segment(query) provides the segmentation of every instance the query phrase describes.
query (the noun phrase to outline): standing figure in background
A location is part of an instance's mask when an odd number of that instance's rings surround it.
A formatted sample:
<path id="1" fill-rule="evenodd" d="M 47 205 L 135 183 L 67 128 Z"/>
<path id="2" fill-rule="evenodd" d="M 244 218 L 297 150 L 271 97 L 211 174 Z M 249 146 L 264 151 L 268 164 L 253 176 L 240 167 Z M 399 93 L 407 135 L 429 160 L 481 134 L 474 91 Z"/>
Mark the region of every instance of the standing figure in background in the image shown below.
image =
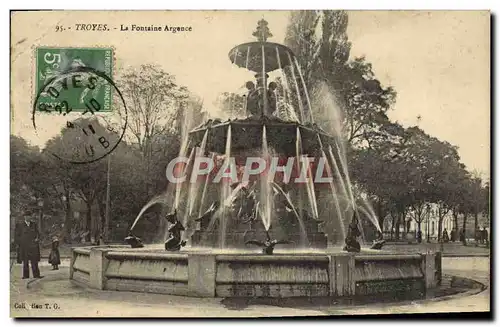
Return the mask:
<path id="1" fill-rule="evenodd" d="M 463 242 L 461 243 L 465 242 L 465 234 L 463 228 L 461 230 L 460 228 L 459 237 L 460 242 Z"/>
<path id="2" fill-rule="evenodd" d="M 38 225 L 30 219 L 34 213 L 30 210 L 26 210 L 23 215 L 24 217 L 24 221 L 16 226 L 15 233 L 15 241 L 18 251 L 17 262 L 23 264 L 23 279 L 29 278 L 29 264 L 30 262 L 34 278 L 41 278 L 38 263 L 40 260 L 39 237 Z"/>
<path id="3" fill-rule="evenodd" d="M 449 241 L 449 235 L 447 229 L 445 228 L 442 235 L 442 241 L 446 243 L 450 242 Z"/>
<path id="4" fill-rule="evenodd" d="M 484 244 L 487 246 L 489 246 L 489 237 L 487 229 L 484 226 L 483 229 L 481 233 L 481 238 L 483 243 L 484 240 Z"/>
<path id="5" fill-rule="evenodd" d="M 59 245 L 59 241 L 57 237 L 53 237 L 52 242 L 51 251 L 49 255 L 49 264 L 51 264 L 53 268 L 51 269 L 54 270 L 58 270 L 58 264 L 59 266 L 61 262 L 60 260 Z"/>
<path id="6" fill-rule="evenodd" d="M 454 228 L 453 228 L 450 234 L 450 240 L 451 242 L 455 242 L 457 238 L 457 230 Z"/>

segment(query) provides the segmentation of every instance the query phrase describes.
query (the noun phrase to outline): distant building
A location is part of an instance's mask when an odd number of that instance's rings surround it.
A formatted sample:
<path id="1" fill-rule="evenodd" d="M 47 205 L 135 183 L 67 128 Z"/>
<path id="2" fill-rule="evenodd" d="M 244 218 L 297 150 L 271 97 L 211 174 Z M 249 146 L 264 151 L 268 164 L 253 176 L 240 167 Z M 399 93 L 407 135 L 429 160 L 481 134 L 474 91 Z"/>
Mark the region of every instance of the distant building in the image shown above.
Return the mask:
<path id="1" fill-rule="evenodd" d="M 428 211 L 425 209 L 421 223 L 422 239 L 425 240 L 437 241 L 439 228 L 438 225 L 439 218 L 438 213 L 438 204 L 431 204 Z M 405 222 L 406 226 L 401 222 L 399 230 L 400 239 L 415 239 L 418 231 L 418 224 L 413 217 L 413 215 L 410 211 L 407 215 Z M 446 229 L 449 234 L 453 229 L 460 231 L 463 226 L 463 215 L 458 215 L 458 226 L 455 226 L 455 222 L 451 210 L 443 217 L 442 232 Z M 466 224 L 466 238 L 474 238 L 475 220 L 474 215 L 469 215 Z M 391 237 L 392 219 L 389 215 L 384 221 L 383 229 L 385 237 L 387 238 Z M 481 230 L 485 226 L 489 232 L 489 222 L 488 218 L 479 213 L 478 218 L 478 226 Z M 395 238 L 396 230 L 392 230 L 392 238 Z M 405 236 L 405 230 L 406 229 L 407 233 Z"/>

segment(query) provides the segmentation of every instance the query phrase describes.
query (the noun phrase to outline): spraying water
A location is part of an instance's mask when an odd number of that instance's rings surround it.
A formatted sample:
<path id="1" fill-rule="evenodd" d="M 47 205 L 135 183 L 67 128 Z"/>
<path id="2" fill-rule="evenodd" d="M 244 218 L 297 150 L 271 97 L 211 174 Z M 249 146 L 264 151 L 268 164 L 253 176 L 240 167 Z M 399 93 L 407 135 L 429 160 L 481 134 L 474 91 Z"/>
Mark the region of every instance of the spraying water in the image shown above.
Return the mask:
<path id="1" fill-rule="evenodd" d="M 186 224 L 187 218 L 193 214 L 194 207 L 198 196 L 200 183 L 198 181 L 194 182 L 190 180 L 189 182 L 188 201 L 188 210 L 184 218 L 184 225 Z M 202 142 L 200 146 L 196 151 L 195 159 L 204 156 L 205 152 L 206 144 L 208 136 L 208 129 L 204 134 Z M 193 169 L 198 169 L 198 167 L 193 167 Z"/>
<path id="2" fill-rule="evenodd" d="M 291 65 L 290 67 L 293 81 L 295 86 L 296 93 L 298 101 L 299 109 L 300 113 L 301 123 L 305 122 L 304 110 L 301 95 L 300 96 L 300 91 L 295 71 L 294 65 Z M 292 58 L 289 52 L 288 54 L 288 58 L 291 64 L 293 62 Z"/>
<path id="3" fill-rule="evenodd" d="M 318 220 L 324 220 L 332 233 L 331 225 L 337 221 L 344 239 L 346 235 L 346 221 L 351 219 L 353 212 L 358 216 L 358 209 L 381 231 L 375 213 L 367 200 L 363 199 L 362 206 L 357 205 L 359 198 L 355 196 L 347 165 L 347 155 L 342 128 L 343 117 L 334 95 L 325 83 L 320 84 L 310 98 L 297 58 L 285 47 L 275 47 L 261 38 L 259 43 L 243 44 L 230 54 L 231 63 L 261 76 L 257 81 L 262 102 L 261 117 L 246 107 L 251 105 L 250 95 L 243 105 L 253 116 L 250 120 L 234 119 L 226 124 L 207 125 L 202 137 L 200 128 L 193 132 L 193 137 L 188 135 L 193 121 L 193 111 L 181 106 L 181 144 L 179 156 L 185 158 L 189 153 L 189 158 L 180 173 L 187 175 L 195 171 L 194 162 L 197 157 L 205 155 L 207 142 L 214 142 L 210 146 L 212 160 L 219 154 L 224 154 L 223 177 L 220 184 L 209 186 L 209 173 L 201 183 L 179 183 L 169 186 L 173 192 L 168 192 L 172 209 L 177 209 L 184 225 L 189 229 L 190 218 L 203 216 L 208 197 L 221 205 L 216 209 L 209 209 L 210 221 L 208 225 L 203 224 L 203 238 L 209 234 L 218 236 L 218 247 L 226 248 L 228 232 L 232 233 L 231 245 L 235 244 L 242 227 L 235 218 L 248 217 L 259 217 L 262 222 L 256 230 L 263 227 L 268 235 L 277 221 L 274 213 L 276 194 L 282 195 L 281 201 L 289 203 L 285 208 L 290 214 L 290 207 L 300 226 L 301 246 L 308 246 L 308 233 L 324 234 L 318 230 Z M 234 158 L 231 158 L 233 142 L 238 155 L 246 148 L 246 138 L 257 138 L 256 129 L 260 134 L 259 126 L 262 126 L 261 143 L 248 150 L 255 151 L 269 163 L 270 148 L 279 152 L 285 148 L 276 147 L 276 134 L 295 128 L 295 149 L 290 149 L 295 157 L 295 164 L 305 184 L 293 186 L 286 192 L 265 173 L 261 174 L 253 194 L 257 198 L 247 203 L 251 208 L 245 208 L 244 215 L 240 215 L 243 205 L 237 215 L 233 218 L 232 204 L 247 184 L 241 183 L 232 189 L 234 174 L 229 179 L 226 170 L 235 168 Z M 320 215 L 318 204 L 319 190 L 314 183 L 313 173 L 307 160 L 313 153 L 325 161 L 327 175 L 333 178 L 329 182 L 329 192 L 327 205 L 319 208 L 323 210 L 333 204 L 336 215 Z M 316 141 L 310 138 L 317 126 L 300 126 L 306 123 L 314 123 L 312 107 L 318 110 L 322 125 L 326 121 L 333 140 L 323 147 L 320 130 L 316 130 L 320 149 L 318 154 L 306 146 Z M 282 87 L 275 92 L 267 83 L 268 74 L 277 70 L 281 73 Z M 166 203 L 166 194 L 154 198 L 144 206 L 134 222 L 132 228 L 148 208 L 157 203 Z M 229 117 L 234 118 L 232 113 L 236 105 L 234 95 L 229 96 Z M 273 109 L 268 99 L 279 102 Z M 301 134 L 302 127 L 307 127 L 308 133 Z M 218 231 L 212 231 L 217 221 Z M 278 128 L 274 119 L 280 120 Z M 290 125 L 292 120 L 300 125 Z M 287 219 L 288 215 L 284 212 L 285 217 L 277 217 Z M 271 113 L 268 109 L 279 110 Z M 298 229 L 289 229 L 295 233 Z"/>
<path id="4" fill-rule="evenodd" d="M 308 243 L 307 234 L 306 228 L 302 218 L 298 213 L 290 198 L 278 184 L 274 182 L 272 182 L 273 187 L 275 188 L 284 196 L 298 221 L 301 229 L 300 237 L 301 235 L 300 245 L 304 246 Z"/>
<path id="5" fill-rule="evenodd" d="M 296 145 L 295 143 L 296 149 L 295 148 L 296 153 L 296 157 L 295 160 L 297 173 L 298 172 L 302 171 L 301 170 L 300 164 L 302 155 L 301 152 L 302 147 L 301 143 L 300 130 L 298 126 L 296 129 Z M 302 187 L 299 187 L 297 194 L 297 199 L 299 210 L 299 221 L 303 221 L 304 207 L 303 195 L 303 191 Z"/>
<path id="6" fill-rule="evenodd" d="M 342 239 L 345 239 L 346 235 L 345 234 L 345 225 L 341 209 L 340 210 L 339 198 L 337 195 L 337 189 L 334 183 L 333 179 L 333 174 L 327 157 L 323 147 L 323 144 L 320 137 L 318 135 L 318 141 L 320 145 L 322 156 L 325 162 L 325 165 L 328 177 L 332 178 L 329 182 L 332 200 L 334 204 L 337 216 L 337 219 L 339 223 Z M 333 230 L 329 232 L 333 235 Z M 332 223 L 330 220 L 330 224 Z"/>
<path id="7" fill-rule="evenodd" d="M 260 190 L 259 213 L 266 230 L 268 231 L 271 226 L 271 219 L 272 205 L 271 200 L 272 194 L 270 188 L 270 182 L 268 174 L 264 173 L 265 174 L 260 174 Z M 266 127 L 264 124 L 262 132 L 262 155 L 265 161 L 269 163 L 269 151 L 267 141 L 267 136 Z"/>
<path id="8" fill-rule="evenodd" d="M 227 206 L 223 205 L 221 207 L 221 213 L 217 216 L 219 217 L 220 225 L 219 243 L 221 248 L 225 248 L 226 237 L 227 219 L 228 213 Z M 229 124 L 227 131 L 225 153 L 225 164 L 222 169 L 228 168 L 231 169 L 231 145 L 232 133 L 231 124 Z M 229 196 L 230 196 L 231 192 L 230 185 L 232 181 L 223 179 L 221 183 L 220 202 L 222 205 Z"/>
<path id="9" fill-rule="evenodd" d="M 339 185 L 337 197 L 344 199 L 345 206 L 344 210 L 345 213 L 343 221 L 349 218 L 348 212 L 350 208 L 357 213 L 358 207 L 352 191 L 353 187 L 350 178 L 348 170 L 346 151 L 344 143 L 344 138 L 342 132 L 342 126 L 343 118 L 342 111 L 338 105 L 334 93 L 330 91 L 326 83 L 321 83 L 315 88 L 314 99 L 314 104 L 323 117 L 328 117 L 324 126 L 335 139 L 334 143 L 335 151 L 330 144 L 328 147 L 328 154 L 333 170 L 334 175 Z M 381 229 L 374 211 L 369 202 L 365 200 L 363 204 L 366 209 L 366 216 L 380 232 Z M 359 227 L 363 234 L 363 229 Z M 358 219 L 360 225 L 361 223 Z"/>
<path id="10" fill-rule="evenodd" d="M 318 220 L 318 211 L 315 191 L 314 188 L 312 173 L 309 165 L 307 161 L 304 161 L 308 158 L 306 156 L 302 156 L 303 151 L 302 144 L 302 138 L 301 133 L 299 128 L 297 128 L 297 147 L 298 154 L 303 160 L 303 170 L 305 170 L 305 181 L 306 189 L 312 213 L 314 219 Z M 305 166 L 306 162 L 307 162 L 307 166 Z"/>
<path id="11" fill-rule="evenodd" d="M 130 229 L 131 230 L 133 230 L 136 225 L 146 210 L 147 210 L 151 207 L 156 204 L 166 204 L 166 198 L 165 194 L 160 194 L 151 199 L 141 210 L 134 221 Z"/>

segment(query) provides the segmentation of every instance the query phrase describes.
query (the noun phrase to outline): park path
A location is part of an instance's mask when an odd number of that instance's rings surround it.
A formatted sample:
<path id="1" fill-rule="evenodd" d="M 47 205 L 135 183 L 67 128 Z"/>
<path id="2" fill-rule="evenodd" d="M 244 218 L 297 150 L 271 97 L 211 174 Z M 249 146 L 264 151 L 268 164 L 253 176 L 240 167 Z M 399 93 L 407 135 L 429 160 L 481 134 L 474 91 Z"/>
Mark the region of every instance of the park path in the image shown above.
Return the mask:
<path id="1" fill-rule="evenodd" d="M 223 304 L 224 300 L 216 298 L 205 299 L 176 296 L 127 292 L 115 292 L 91 290 L 74 285 L 67 279 L 69 274 L 68 261 L 64 259 L 60 271 L 51 271 L 47 263 L 42 263 L 41 268 L 43 280 L 24 280 L 20 278 L 21 266 L 14 264 L 11 269 L 11 317 L 54 317 L 58 316 L 75 317 L 248 317 L 281 316 L 322 315 L 405 313 L 481 311 L 489 311 L 489 288 L 477 294 L 469 296 L 457 296 L 440 300 L 430 300 L 393 304 L 374 304 L 358 306 L 333 306 L 312 308 L 282 307 L 270 305 L 253 304 L 238 308 L 232 308 Z M 474 279 L 489 286 L 489 258 L 481 257 L 443 258 L 443 273 Z M 38 304 L 43 308 L 31 308 L 31 304 Z M 21 303 L 25 304 L 25 309 L 16 309 Z"/>

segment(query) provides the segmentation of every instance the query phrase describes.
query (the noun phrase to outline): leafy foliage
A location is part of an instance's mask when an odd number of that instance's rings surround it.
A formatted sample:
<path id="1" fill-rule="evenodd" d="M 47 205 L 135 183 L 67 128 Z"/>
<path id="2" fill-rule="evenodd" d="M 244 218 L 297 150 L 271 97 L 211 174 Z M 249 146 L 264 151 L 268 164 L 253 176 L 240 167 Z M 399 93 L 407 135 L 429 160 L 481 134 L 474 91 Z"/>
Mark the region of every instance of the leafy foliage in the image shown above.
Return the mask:
<path id="1" fill-rule="evenodd" d="M 430 203 L 438 204 L 439 235 L 445 215 L 450 212 L 460 213 L 465 217 L 472 212 L 485 211 L 488 205 L 482 204 L 490 189 L 480 188 L 460 161 L 457 147 L 429 135 L 416 126 L 406 128 L 395 122 L 390 121 L 387 114 L 396 102 L 396 91 L 391 87 L 382 85 L 373 72 L 372 64 L 364 57 L 349 59 L 350 45 L 347 35 L 348 14 L 344 11 L 296 11 L 291 14 L 285 41 L 297 56 L 307 87 L 313 95 L 315 121 L 324 129 L 342 137 L 347 142 L 349 169 L 354 181 L 372 200 L 381 226 L 385 217 L 389 215 L 393 217 L 393 226 L 403 222 L 408 216 L 420 225 Z"/>
<path id="2" fill-rule="evenodd" d="M 36 207 L 41 200 L 44 204 L 43 211 L 53 213 L 58 227 L 57 234 L 67 242 L 74 240 L 80 241 L 81 236 L 85 235 L 86 240 L 97 239 L 104 233 L 108 238 L 115 236 L 115 240 L 121 240 L 140 209 L 151 197 L 164 191 L 167 185 L 165 170 L 167 163 L 179 153 L 181 136 L 203 120 L 203 103 L 185 87 L 177 85 L 173 76 L 154 65 L 142 65 L 130 68 L 121 74 L 118 84 L 128 104 L 128 128 L 125 139 L 105 158 L 89 164 L 75 165 L 55 157 L 54 153 L 66 159 L 81 160 L 89 156 L 83 151 L 75 152 L 78 137 L 72 128 L 64 128 L 59 135 L 49 140 L 43 150 L 29 145 L 24 139 L 11 135 L 11 189 L 12 217 L 20 217 L 22 210 L 29 206 Z M 83 126 L 91 123 L 96 133 L 109 139 L 120 137 L 114 132 L 109 130 L 97 119 L 84 119 L 83 117 L 74 123 Z M 145 221 L 143 228 L 153 230 L 157 228 L 157 221 Z M 109 173 L 109 220 L 106 220 L 106 208 Z M 85 214 L 73 216 L 73 212 L 81 212 Z M 44 219 L 50 219 L 47 214 Z"/>

